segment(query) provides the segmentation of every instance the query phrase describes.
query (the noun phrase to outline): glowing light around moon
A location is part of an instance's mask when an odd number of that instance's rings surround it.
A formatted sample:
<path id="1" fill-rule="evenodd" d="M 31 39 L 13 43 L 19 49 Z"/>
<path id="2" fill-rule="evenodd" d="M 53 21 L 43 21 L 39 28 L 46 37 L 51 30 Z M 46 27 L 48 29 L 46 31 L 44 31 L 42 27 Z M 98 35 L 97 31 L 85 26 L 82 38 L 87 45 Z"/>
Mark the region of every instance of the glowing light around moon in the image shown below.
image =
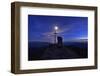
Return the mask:
<path id="1" fill-rule="evenodd" d="M 56 26 L 53 28 L 56 30 L 58 30 L 58 27 Z"/>

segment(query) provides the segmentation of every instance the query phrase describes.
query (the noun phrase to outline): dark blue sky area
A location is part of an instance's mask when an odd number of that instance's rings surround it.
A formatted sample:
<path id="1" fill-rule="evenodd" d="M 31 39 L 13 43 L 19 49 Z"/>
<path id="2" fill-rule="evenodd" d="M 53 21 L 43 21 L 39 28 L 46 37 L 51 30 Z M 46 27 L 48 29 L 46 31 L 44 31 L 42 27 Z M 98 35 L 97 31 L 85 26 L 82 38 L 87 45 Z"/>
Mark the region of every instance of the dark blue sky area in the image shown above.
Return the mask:
<path id="1" fill-rule="evenodd" d="M 64 41 L 66 41 L 76 39 L 87 39 L 88 35 L 88 18 L 86 17 L 79 17 L 63 16 L 51 16 L 35 15 L 28 15 L 28 40 L 30 41 L 34 41 L 49 42 L 53 42 L 54 40 L 54 26 L 58 26 L 58 32 L 57 30 L 58 36 L 62 36 Z"/>

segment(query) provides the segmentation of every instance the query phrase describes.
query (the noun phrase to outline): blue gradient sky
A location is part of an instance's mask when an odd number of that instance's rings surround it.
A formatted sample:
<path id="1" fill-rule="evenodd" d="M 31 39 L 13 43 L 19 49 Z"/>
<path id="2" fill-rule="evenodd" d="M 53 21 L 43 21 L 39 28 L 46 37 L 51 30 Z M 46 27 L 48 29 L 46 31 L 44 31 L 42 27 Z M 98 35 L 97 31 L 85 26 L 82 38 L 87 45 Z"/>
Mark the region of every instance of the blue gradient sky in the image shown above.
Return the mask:
<path id="1" fill-rule="evenodd" d="M 86 17 L 79 17 L 63 16 L 51 16 L 35 15 L 28 15 L 28 41 L 34 41 L 49 42 L 53 42 L 54 40 L 54 26 L 58 26 L 58 30 L 57 33 L 58 31 L 58 36 L 62 36 L 64 41 L 66 41 L 76 39 L 87 39 L 88 35 L 88 18 Z"/>

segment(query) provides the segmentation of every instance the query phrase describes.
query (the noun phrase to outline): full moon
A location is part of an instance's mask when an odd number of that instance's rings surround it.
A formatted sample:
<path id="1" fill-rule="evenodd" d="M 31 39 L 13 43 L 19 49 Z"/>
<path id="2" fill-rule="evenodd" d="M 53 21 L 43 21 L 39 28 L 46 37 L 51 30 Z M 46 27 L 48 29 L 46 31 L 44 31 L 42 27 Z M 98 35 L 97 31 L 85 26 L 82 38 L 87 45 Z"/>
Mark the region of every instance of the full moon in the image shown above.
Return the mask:
<path id="1" fill-rule="evenodd" d="M 56 30 L 58 30 L 58 27 L 56 26 L 53 28 Z"/>

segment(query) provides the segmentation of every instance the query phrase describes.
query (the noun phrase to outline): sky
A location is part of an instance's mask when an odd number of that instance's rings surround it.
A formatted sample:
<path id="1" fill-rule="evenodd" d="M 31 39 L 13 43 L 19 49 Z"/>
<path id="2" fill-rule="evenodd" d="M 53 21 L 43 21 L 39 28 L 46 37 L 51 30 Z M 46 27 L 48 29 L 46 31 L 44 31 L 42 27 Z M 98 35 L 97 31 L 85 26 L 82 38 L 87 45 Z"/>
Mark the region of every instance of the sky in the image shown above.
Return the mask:
<path id="1" fill-rule="evenodd" d="M 61 36 L 63 39 L 63 41 L 68 41 L 78 39 L 87 39 L 88 35 L 88 17 L 82 17 L 66 16 L 55 16 L 39 15 L 28 15 L 28 41 L 38 41 L 45 42 L 49 42 L 53 43 L 54 41 L 54 27 L 57 26 L 58 28 L 57 32 L 57 36 Z"/>

